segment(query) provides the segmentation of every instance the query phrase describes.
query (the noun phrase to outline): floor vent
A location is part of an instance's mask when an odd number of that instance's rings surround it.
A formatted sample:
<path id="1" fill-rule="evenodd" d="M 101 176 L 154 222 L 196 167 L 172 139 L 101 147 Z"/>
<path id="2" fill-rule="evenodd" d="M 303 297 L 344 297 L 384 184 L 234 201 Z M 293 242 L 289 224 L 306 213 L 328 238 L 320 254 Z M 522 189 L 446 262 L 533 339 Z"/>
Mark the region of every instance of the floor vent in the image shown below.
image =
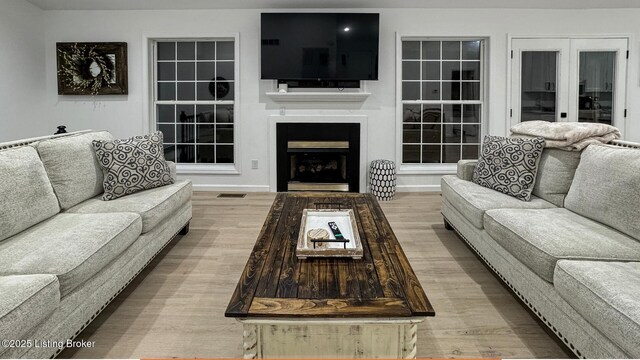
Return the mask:
<path id="1" fill-rule="evenodd" d="M 243 198 L 247 195 L 243 193 L 222 193 L 217 195 L 218 198 Z"/>

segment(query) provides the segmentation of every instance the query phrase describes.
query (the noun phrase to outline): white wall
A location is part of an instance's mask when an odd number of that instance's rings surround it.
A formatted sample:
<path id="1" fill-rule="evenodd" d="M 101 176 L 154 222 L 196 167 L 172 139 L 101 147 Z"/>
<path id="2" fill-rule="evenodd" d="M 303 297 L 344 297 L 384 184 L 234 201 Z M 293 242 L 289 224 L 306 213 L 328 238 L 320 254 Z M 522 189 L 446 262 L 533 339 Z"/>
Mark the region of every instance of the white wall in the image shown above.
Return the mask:
<path id="1" fill-rule="evenodd" d="M 118 138 L 150 131 L 145 109 L 147 84 L 143 80 L 148 69 L 145 37 L 194 37 L 225 36 L 240 33 L 240 101 L 238 122 L 241 169 L 241 175 L 190 175 L 196 184 L 230 185 L 226 189 L 266 190 L 269 183 L 269 163 L 267 135 L 268 131 L 267 116 L 279 113 L 280 104 L 273 102 L 263 93 L 271 88 L 271 83 L 259 80 L 259 10 L 171 10 L 167 11 L 52 11 L 46 13 L 46 97 L 45 110 L 49 127 L 64 123 L 74 130 L 89 128 L 110 130 Z M 480 36 L 489 38 L 489 92 L 487 97 L 489 108 L 489 130 L 491 134 L 506 135 L 508 130 L 507 107 L 507 35 L 573 35 L 611 34 L 631 36 L 631 54 L 628 72 L 628 107 L 630 120 L 640 115 L 640 91 L 638 66 L 640 62 L 637 40 L 640 35 L 640 10 L 550 10 L 442 9 L 382 9 L 373 11 L 381 13 L 379 81 L 367 82 L 367 88 L 373 94 L 363 103 L 346 105 L 334 104 L 287 104 L 287 115 L 316 114 L 360 114 L 368 116 L 368 159 L 396 158 L 395 134 L 396 130 L 395 107 L 395 34 L 434 36 Z M 127 41 L 129 49 L 129 95 L 113 97 L 64 97 L 56 95 L 56 77 L 55 44 L 59 41 Z M 405 189 L 438 189 L 439 175 L 402 175 L 398 184 Z M 640 141 L 640 123 L 629 120 L 625 139 Z M 255 170 L 250 169 L 251 159 L 259 159 L 260 168 Z"/>
<path id="2" fill-rule="evenodd" d="M 53 133 L 54 129 L 50 128 L 48 121 L 43 121 L 43 103 L 45 99 L 46 80 L 45 71 L 44 20 L 44 11 L 24 0 L 1 0 L 0 5 L 0 142 Z"/>

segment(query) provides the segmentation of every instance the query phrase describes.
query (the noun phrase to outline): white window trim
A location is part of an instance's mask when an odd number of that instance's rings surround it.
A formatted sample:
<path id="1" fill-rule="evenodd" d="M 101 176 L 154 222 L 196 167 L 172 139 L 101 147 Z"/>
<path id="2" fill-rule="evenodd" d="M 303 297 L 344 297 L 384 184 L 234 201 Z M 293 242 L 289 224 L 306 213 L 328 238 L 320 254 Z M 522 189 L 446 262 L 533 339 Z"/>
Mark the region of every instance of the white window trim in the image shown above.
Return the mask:
<path id="1" fill-rule="evenodd" d="M 399 175 L 441 175 L 456 174 L 457 164 L 445 164 L 441 163 L 433 164 L 402 164 L 402 138 L 403 134 L 402 119 L 402 111 L 403 107 L 402 96 L 402 40 L 411 40 L 422 41 L 427 40 L 442 41 L 453 40 L 457 41 L 474 40 L 482 40 L 484 45 L 484 49 L 481 60 L 482 65 L 481 76 L 481 81 L 482 85 L 481 92 L 482 113 L 481 130 L 482 137 L 489 132 L 489 118 L 488 85 L 489 81 L 488 74 L 490 36 L 430 36 L 396 33 L 396 115 L 395 119 L 396 139 L 396 162 Z M 448 101 L 434 101 L 434 103 L 445 103 Z M 477 101 L 469 101 L 469 103 L 477 103 Z"/>
<path id="2" fill-rule="evenodd" d="M 238 33 L 204 36 L 199 34 L 180 36 L 170 36 L 160 35 L 156 36 L 146 35 L 143 36 L 144 52 L 142 57 L 143 63 L 143 67 L 148 71 L 143 71 L 143 84 L 148 84 L 143 89 L 143 116 L 147 119 L 146 124 L 146 132 L 155 131 L 156 126 L 155 107 L 154 101 L 156 89 L 155 82 L 155 64 L 154 43 L 161 41 L 179 41 L 234 40 L 234 98 L 233 102 L 234 106 L 234 164 L 176 164 L 176 170 L 178 174 L 234 175 L 241 175 L 241 160 L 239 126 L 241 120 L 240 107 L 240 37 Z"/>

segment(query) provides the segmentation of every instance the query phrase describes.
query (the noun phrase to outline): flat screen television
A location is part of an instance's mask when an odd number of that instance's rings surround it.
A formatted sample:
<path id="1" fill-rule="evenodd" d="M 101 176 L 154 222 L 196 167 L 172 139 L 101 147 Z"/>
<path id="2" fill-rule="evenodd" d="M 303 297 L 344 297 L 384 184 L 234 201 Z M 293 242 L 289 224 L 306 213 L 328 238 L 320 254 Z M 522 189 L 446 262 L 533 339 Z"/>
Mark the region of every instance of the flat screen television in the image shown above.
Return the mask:
<path id="1" fill-rule="evenodd" d="M 378 70 L 379 14 L 367 13 L 261 13 L 261 79 L 333 81 L 378 80 Z"/>

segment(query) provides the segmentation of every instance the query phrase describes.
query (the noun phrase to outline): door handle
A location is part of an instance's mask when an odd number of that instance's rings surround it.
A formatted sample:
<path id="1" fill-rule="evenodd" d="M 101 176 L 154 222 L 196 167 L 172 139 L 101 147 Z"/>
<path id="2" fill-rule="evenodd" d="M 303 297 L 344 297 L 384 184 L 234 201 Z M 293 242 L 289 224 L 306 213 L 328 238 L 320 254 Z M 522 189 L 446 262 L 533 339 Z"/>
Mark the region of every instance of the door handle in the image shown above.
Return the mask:
<path id="1" fill-rule="evenodd" d="M 561 112 L 560 117 L 563 118 L 567 118 L 567 113 L 565 112 Z"/>

